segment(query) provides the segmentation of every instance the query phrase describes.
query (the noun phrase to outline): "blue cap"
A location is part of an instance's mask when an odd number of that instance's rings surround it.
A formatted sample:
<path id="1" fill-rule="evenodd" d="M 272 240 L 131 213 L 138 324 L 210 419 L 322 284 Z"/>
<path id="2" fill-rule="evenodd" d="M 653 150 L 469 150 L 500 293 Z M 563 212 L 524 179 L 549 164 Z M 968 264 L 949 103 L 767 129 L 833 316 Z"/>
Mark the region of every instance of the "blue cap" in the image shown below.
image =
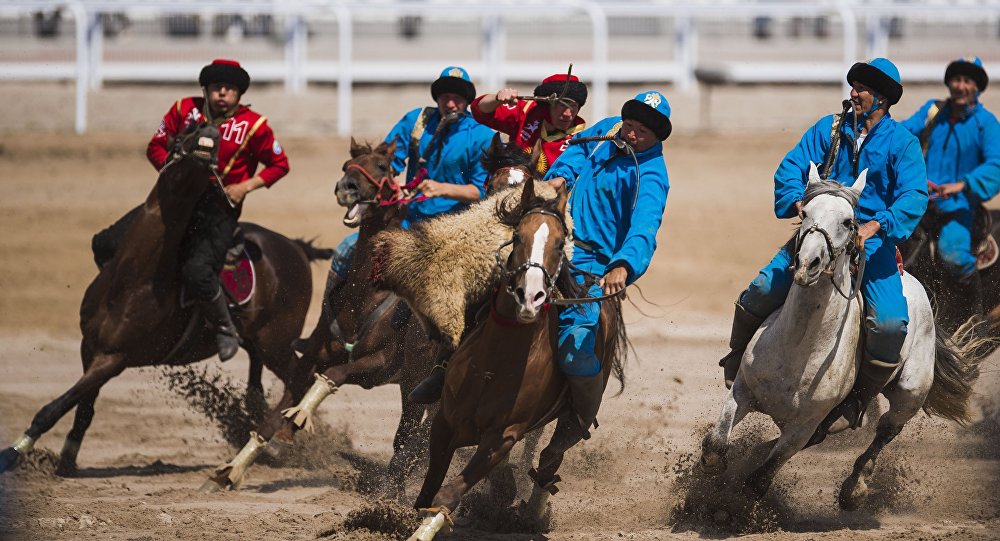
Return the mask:
<path id="1" fill-rule="evenodd" d="M 950 63 L 946 69 L 944 80 L 946 86 L 951 78 L 956 75 L 966 75 L 975 81 L 980 92 L 985 90 L 989 81 L 988 76 L 983 66 L 981 59 L 977 56 L 963 58 L 957 59 Z"/>
<path id="2" fill-rule="evenodd" d="M 437 81 L 436 79 L 431 87 L 432 98 L 436 101 L 441 94 L 446 93 L 453 93 L 463 97 L 470 103 L 475 99 L 476 94 L 474 85 L 467 71 L 461 67 L 455 66 L 450 66 L 443 69 Z"/>
<path id="3" fill-rule="evenodd" d="M 881 57 L 873 59 L 866 63 L 856 62 L 847 73 L 847 80 L 848 84 L 859 82 L 869 87 L 878 93 L 886 97 L 890 105 L 896 104 L 902 96 L 903 89 L 899 72 L 897 68 L 890 60 Z"/>
<path id="4" fill-rule="evenodd" d="M 636 120 L 653 131 L 661 141 L 669 137 L 672 130 L 670 115 L 671 110 L 668 100 L 661 92 L 654 90 L 641 92 L 623 105 L 621 113 L 622 118 Z"/>

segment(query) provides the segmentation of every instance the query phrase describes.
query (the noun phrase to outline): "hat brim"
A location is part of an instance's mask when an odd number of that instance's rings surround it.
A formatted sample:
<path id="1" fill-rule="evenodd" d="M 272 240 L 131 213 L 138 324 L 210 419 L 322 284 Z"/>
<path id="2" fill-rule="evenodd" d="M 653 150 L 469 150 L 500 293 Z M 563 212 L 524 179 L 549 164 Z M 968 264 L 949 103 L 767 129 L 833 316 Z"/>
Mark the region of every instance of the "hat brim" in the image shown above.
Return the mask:
<path id="1" fill-rule="evenodd" d="M 242 96 L 250 86 L 250 77 L 246 70 L 241 67 L 230 64 L 209 64 L 202 69 L 199 78 L 199 85 L 205 87 L 215 83 L 229 83 L 234 85 Z"/>
<path id="2" fill-rule="evenodd" d="M 902 85 L 877 68 L 867 63 L 858 62 L 851 67 L 847 75 L 847 80 L 848 84 L 852 84 L 856 81 L 866 85 L 887 98 L 889 105 L 897 104 L 903 93 Z"/>
<path id="3" fill-rule="evenodd" d="M 648 128 L 653 131 L 660 141 L 666 140 L 672 131 L 672 124 L 670 119 L 645 103 L 633 99 L 628 101 L 623 104 L 621 115 L 623 119 L 632 119 L 638 121 Z"/>
<path id="4" fill-rule="evenodd" d="M 446 76 L 439 78 L 432 83 L 431 88 L 431 92 L 432 98 L 436 101 L 443 93 L 452 93 L 464 97 L 467 102 L 471 103 L 476 98 L 476 92 L 473 83 L 457 77 Z"/>
<path id="5" fill-rule="evenodd" d="M 949 80 L 956 75 L 963 75 L 967 76 L 975 81 L 980 92 L 984 91 L 988 85 L 989 79 L 985 69 L 971 62 L 963 61 L 954 61 L 947 66 L 944 78 L 944 82 L 947 86 Z"/>

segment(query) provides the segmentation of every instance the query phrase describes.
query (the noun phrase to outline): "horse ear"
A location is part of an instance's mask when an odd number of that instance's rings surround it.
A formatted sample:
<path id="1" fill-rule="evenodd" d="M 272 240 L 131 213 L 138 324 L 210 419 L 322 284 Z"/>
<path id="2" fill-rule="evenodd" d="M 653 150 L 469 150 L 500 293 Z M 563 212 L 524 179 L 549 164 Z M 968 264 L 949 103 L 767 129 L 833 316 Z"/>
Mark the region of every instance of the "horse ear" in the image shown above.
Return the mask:
<path id="1" fill-rule="evenodd" d="M 492 156 L 496 156 L 501 152 L 503 147 L 503 143 L 499 132 L 495 132 L 493 136 L 488 150 L 488 154 Z"/>
<path id="2" fill-rule="evenodd" d="M 821 180 L 817 165 L 814 162 L 810 161 L 809 163 L 808 182 L 811 183 L 822 181 Z"/>
<path id="3" fill-rule="evenodd" d="M 855 182 L 850 189 L 852 191 L 856 194 L 859 199 L 866 185 L 866 180 L 868 168 L 862 170 Z"/>
<path id="4" fill-rule="evenodd" d="M 523 186 L 521 198 L 521 205 L 523 206 L 535 198 L 534 185 L 534 180 L 532 176 L 528 176 L 526 180 L 524 181 Z"/>
<path id="5" fill-rule="evenodd" d="M 353 136 L 351 138 L 350 150 L 350 154 L 352 158 L 356 158 L 361 155 L 365 154 L 366 147 L 358 144 Z"/>
<path id="6" fill-rule="evenodd" d="M 541 173 L 539 169 L 539 163 L 541 159 L 542 155 L 541 146 L 541 140 L 540 138 L 534 147 L 533 147 L 530 159 L 531 170 Z"/>
<path id="7" fill-rule="evenodd" d="M 375 153 L 381 154 L 387 156 L 393 156 L 397 147 L 397 142 L 398 141 L 394 140 L 390 143 L 386 143 L 384 142 L 375 149 Z"/>
<path id="8" fill-rule="evenodd" d="M 556 187 L 557 201 L 556 206 L 557 210 L 560 215 L 565 215 L 568 199 L 568 195 L 564 178 L 563 181 L 556 183 Z"/>

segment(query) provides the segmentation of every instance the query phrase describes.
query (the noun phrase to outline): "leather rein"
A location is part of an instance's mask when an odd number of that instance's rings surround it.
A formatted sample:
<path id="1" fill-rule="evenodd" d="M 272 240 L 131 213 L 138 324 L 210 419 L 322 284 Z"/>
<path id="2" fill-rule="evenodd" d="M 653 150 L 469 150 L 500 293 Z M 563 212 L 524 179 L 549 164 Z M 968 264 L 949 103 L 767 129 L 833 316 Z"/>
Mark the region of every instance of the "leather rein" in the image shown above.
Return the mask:
<path id="1" fill-rule="evenodd" d="M 864 272 L 866 260 L 863 253 L 859 252 L 856 247 L 855 241 L 859 227 L 857 219 L 852 219 L 850 229 L 849 240 L 844 246 L 834 247 L 830 233 L 814 222 L 809 228 L 799 231 L 795 238 L 795 248 L 793 254 L 795 262 L 790 269 L 794 271 L 798 269 L 798 256 L 802 240 L 811 233 L 818 233 L 823 236 L 830 259 L 822 273 L 828 276 L 834 289 L 843 297 L 849 301 L 855 298 L 859 293 Z M 846 252 L 857 262 L 857 272 L 852 274 L 855 283 L 849 295 L 845 294 L 838 286 L 834 280 L 834 266 L 838 258 Z"/>

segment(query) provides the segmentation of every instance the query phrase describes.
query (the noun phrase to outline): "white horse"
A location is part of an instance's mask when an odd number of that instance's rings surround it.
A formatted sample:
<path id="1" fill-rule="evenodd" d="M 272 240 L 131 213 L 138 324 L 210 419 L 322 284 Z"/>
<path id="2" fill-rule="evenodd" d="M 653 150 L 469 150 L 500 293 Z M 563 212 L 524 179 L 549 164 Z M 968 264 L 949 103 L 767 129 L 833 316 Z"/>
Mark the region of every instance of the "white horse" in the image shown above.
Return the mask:
<path id="1" fill-rule="evenodd" d="M 774 442 L 766 461 L 747 477 L 745 488 L 749 497 L 760 500 L 769 488 L 778 469 L 805 446 L 825 416 L 846 397 L 853 387 L 860 365 L 859 345 L 864 311 L 863 302 L 851 274 L 851 253 L 857 229 L 853 208 L 865 187 L 867 170 L 863 171 L 850 189 L 835 182 L 821 180 L 815 165 L 810 165 L 808 192 L 818 194 L 807 200 L 797 238 L 794 283 L 783 306 L 768 317 L 746 349 L 738 375 L 713 430 L 704 437 L 700 468 L 709 475 L 726 470 L 726 453 L 732 428 L 753 410 L 770 416 L 782 433 Z M 841 488 L 839 501 L 841 508 L 854 509 L 867 494 L 866 477 L 871 474 L 878 453 L 920 409 L 963 423 L 969 420 L 967 402 L 977 373 L 971 341 L 961 348 L 936 331 L 932 309 L 923 286 L 908 273 L 901 276 L 910 319 L 897 374 L 883 392 L 891 405 L 880 419 L 874 441 L 855 463 L 854 469 Z"/>

